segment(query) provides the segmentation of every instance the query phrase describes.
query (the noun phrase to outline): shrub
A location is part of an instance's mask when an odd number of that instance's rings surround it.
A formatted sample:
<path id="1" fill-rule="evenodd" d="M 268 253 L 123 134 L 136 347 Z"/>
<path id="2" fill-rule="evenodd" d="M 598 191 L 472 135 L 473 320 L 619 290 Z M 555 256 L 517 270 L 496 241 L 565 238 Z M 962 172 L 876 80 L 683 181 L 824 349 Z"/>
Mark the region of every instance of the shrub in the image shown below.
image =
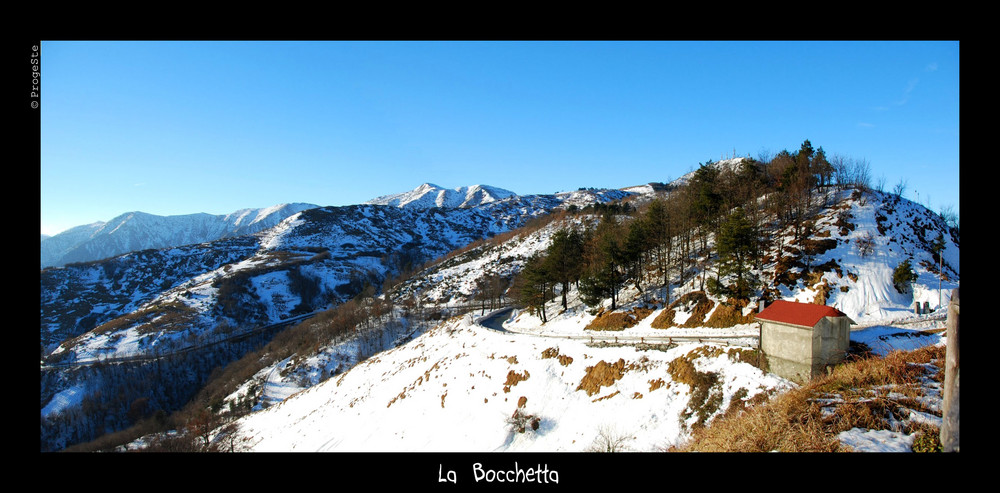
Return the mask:
<path id="1" fill-rule="evenodd" d="M 506 424 L 511 427 L 512 431 L 515 431 L 519 433 L 525 433 L 529 427 L 532 431 L 537 431 L 540 426 L 540 418 L 522 411 L 520 407 L 506 420 Z"/>
<path id="2" fill-rule="evenodd" d="M 909 292 L 912 284 L 917 278 L 916 274 L 913 270 L 909 259 L 906 259 L 893 270 L 893 282 L 894 286 L 899 293 L 904 294 Z"/>

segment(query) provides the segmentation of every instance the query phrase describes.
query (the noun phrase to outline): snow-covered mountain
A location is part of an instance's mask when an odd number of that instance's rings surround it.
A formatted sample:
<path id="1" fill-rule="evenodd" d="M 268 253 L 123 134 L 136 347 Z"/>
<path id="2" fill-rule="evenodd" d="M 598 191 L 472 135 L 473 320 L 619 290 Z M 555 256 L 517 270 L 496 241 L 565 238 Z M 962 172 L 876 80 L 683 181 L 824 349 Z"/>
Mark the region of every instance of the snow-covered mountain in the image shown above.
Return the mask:
<path id="1" fill-rule="evenodd" d="M 91 261 L 111 257 L 133 251 L 164 248 L 211 241 L 222 238 L 250 234 L 275 226 L 282 220 L 300 211 L 316 207 L 312 204 L 292 203 L 257 209 L 244 209 L 223 215 L 214 215 L 203 213 L 185 215 L 161 216 L 140 212 L 125 213 L 109 221 L 75 227 L 41 241 L 41 267 L 60 266 L 70 263 Z"/>
<path id="2" fill-rule="evenodd" d="M 383 196 L 370 200 L 364 204 L 389 205 L 399 207 L 425 209 L 434 207 L 449 208 L 464 208 L 473 207 L 500 200 L 517 195 L 513 192 L 485 185 L 477 185 L 448 189 L 429 183 L 425 183 L 410 191 Z"/>
<path id="3" fill-rule="evenodd" d="M 379 197 L 364 203 L 418 209 L 437 208 L 469 208 L 483 206 L 502 207 L 504 203 L 517 208 L 521 204 L 530 204 L 534 207 L 544 207 L 552 210 L 574 206 L 581 208 L 592 204 L 613 202 L 632 196 L 651 196 L 658 191 L 650 185 L 645 185 L 623 189 L 606 189 L 584 188 L 573 191 L 544 194 L 519 195 L 513 192 L 499 188 L 485 185 L 477 185 L 448 189 L 436 185 L 425 183 L 410 191 Z"/>

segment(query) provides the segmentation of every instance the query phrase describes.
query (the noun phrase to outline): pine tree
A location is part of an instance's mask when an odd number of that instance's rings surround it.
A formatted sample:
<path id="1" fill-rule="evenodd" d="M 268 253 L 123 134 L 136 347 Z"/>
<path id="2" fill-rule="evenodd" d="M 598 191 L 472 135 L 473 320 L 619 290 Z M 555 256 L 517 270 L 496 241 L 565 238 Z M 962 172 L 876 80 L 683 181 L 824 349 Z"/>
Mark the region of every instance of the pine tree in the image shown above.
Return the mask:
<path id="1" fill-rule="evenodd" d="M 581 297 L 587 306 L 597 306 L 605 299 L 610 297 L 612 310 L 617 309 L 617 293 L 625 279 L 621 269 L 623 265 L 622 228 L 613 216 L 606 215 L 599 224 L 587 245 L 585 252 L 587 259 L 587 273 L 579 280 Z"/>
<path id="2" fill-rule="evenodd" d="M 577 230 L 561 229 L 553 235 L 552 241 L 547 249 L 546 268 L 553 282 L 561 284 L 562 288 L 562 308 L 567 309 L 567 295 L 571 283 L 578 282 L 583 270 L 583 237 Z"/>
<path id="3" fill-rule="evenodd" d="M 537 254 L 530 257 L 518 276 L 515 285 L 516 296 L 520 302 L 539 315 L 543 323 L 547 322 L 545 310 L 545 304 L 548 299 L 549 290 L 551 285 L 551 275 L 548 269 L 546 256 Z"/>
<path id="4" fill-rule="evenodd" d="M 718 271 L 721 276 L 736 275 L 736 291 L 731 294 L 739 298 L 748 298 L 750 294 L 750 268 L 754 262 L 752 256 L 758 243 L 758 232 L 754 224 L 747 219 L 742 208 L 738 208 L 721 224 L 716 244 L 720 260 Z"/>
<path id="5" fill-rule="evenodd" d="M 916 273 L 913 271 L 909 258 L 907 258 L 894 269 L 893 276 L 893 282 L 894 286 L 899 293 L 904 294 L 910 291 L 912 282 L 916 281 L 917 277 Z"/>

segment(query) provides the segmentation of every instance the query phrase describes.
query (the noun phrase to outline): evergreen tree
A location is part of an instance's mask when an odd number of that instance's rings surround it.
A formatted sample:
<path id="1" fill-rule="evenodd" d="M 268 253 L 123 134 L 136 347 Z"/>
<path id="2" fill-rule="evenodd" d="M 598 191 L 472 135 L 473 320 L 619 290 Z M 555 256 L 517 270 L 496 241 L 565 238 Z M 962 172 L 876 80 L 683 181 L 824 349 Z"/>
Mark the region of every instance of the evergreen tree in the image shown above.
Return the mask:
<path id="1" fill-rule="evenodd" d="M 645 264 L 643 260 L 647 247 L 647 234 L 645 230 L 645 223 L 641 220 L 636 220 L 632 221 L 629 225 L 627 234 L 621 250 L 621 260 L 626 272 L 626 277 L 632 279 L 637 290 L 642 293 L 641 284 L 643 277 L 643 273 Z"/>
<path id="2" fill-rule="evenodd" d="M 551 275 L 548 269 L 548 263 L 545 256 L 537 254 L 529 258 L 526 264 L 519 274 L 515 283 L 516 296 L 518 301 L 540 316 L 543 323 L 547 322 L 545 310 L 545 304 L 548 299 L 549 290 L 551 285 Z"/>
<path id="3" fill-rule="evenodd" d="M 567 295 L 571 283 L 578 282 L 583 270 L 583 254 L 584 240 L 582 234 L 575 230 L 561 229 L 555 233 L 547 250 L 546 270 L 552 277 L 552 281 L 562 285 L 562 308 L 567 309 Z"/>
<path id="4" fill-rule="evenodd" d="M 667 286 L 668 282 L 667 269 L 669 262 L 669 254 L 671 223 L 667 208 L 664 202 L 658 198 L 650 203 L 643 218 L 646 226 L 647 244 L 655 253 L 657 270 L 661 277 L 661 286 Z"/>
<path id="5" fill-rule="evenodd" d="M 584 303 L 590 306 L 597 306 L 605 299 L 610 297 L 612 310 L 617 309 L 617 294 L 625 278 L 621 270 L 623 263 L 623 250 L 621 244 L 622 228 L 614 217 L 606 215 L 599 224 L 587 245 L 586 251 L 587 261 L 587 272 L 580 280 L 580 293 Z"/>
<path id="6" fill-rule="evenodd" d="M 917 277 L 916 273 L 913 271 L 909 258 L 907 258 L 894 269 L 893 276 L 893 284 L 899 293 L 904 294 L 910 291 L 912 282 L 916 281 Z"/>
<path id="7" fill-rule="evenodd" d="M 753 263 L 752 256 L 758 243 L 758 232 L 755 225 L 748 220 L 742 208 L 737 208 L 721 225 L 717 238 L 716 245 L 720 260 L 718 271 L 721 276 L 736 275 L 736 289 L 732 294 L 739 298 L 749 298 L 751 288 L 750 269 Z"/>

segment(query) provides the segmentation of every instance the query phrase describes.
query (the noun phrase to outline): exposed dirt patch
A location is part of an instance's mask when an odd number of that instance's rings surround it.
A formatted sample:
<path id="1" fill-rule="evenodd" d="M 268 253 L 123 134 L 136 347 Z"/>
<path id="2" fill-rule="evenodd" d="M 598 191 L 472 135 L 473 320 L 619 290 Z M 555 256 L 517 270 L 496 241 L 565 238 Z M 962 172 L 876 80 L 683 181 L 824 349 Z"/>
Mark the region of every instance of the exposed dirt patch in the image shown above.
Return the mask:
<path id="1" fill-rule="evenodd" d="M 712 372 L 702 372 L 697 370 L 690 354 L 671 361 L 667 369 L 674 381 L 690 385 L 690 399 L 688 405 L 681 417 L 685 420 L 697 415 L 696 427 L 704 426 L 710 417 L 718 411 L 723 399 L 721 383 L 718 373 Z"/>
<path id="2" fill-rule="evenodd" d="M 833 288 L 826 279 L 823 279 L 821 284 L 815 286 L 817 292 L 814 298 L 813 303 L 822 305 L 826 305 L 829 295 Z"/>
<path id="3" fill-rule="evenodd" d="M 586 368 L 586 373 L 576 390 L 585 390 L 590 397 L 600 392 L 601 387 L 610 386 L 614 384 L 617 380 L 621 379 L 626 370 L 625 360 L 620 358 L 616 363 L 610 364 L 602 360 L 595 365 Z"/>
<path id="4" fill-rule="evenodd" d="M 829 250 L 837 247 L 838 243 L 836 239 L 829 238 L 819 239 L 809 238 L 802 241 L 803 253 L 806 255 L 819 255 Z"/>

